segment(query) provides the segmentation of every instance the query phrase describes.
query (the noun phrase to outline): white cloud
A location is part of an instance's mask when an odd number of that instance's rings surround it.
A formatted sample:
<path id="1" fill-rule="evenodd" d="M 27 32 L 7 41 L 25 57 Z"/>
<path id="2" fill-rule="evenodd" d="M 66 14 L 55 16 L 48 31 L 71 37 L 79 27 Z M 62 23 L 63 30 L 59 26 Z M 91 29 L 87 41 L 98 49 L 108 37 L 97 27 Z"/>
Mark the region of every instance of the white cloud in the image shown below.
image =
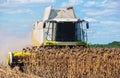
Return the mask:
<path id="1" fill-rule="evenodd" d="M 114 1 L 109 0 L 105 0 L 102 2 L 88 1 L 88 2 L 84 4 L 84 6 L 85 8 L 81 11 L 86 12 L 87 15 L 92 16 L 100 16 L 98 15 L 102 16 L 106 16 L 119 14 L 120 12 L 119 8 L 120 8 L 119 2 L 120 2 L 120 1 Z"/>
<path id="2" fill-rule="evenodd" d="M 48 1 L 44 0 L 6 0 L 6 4 L 7 3 L 20 4 L 21 3 L 22 4 L 35 3 L 51 3 L 56 1 L 54 0 L 46 0 Z"/>
<path id="3" fill-rule="evenodd" d="M 114 27 L 110 27 L 112 28 L 101 26 L 103 27 L 99 27 L 100 30 L 92 30 L 96 33 L 89 33 L 88 31 L 88 36 L 89 40 L 88 38 L 89 42 L 96 43 L 101 43 L 99 44 L 103 43 L 101 44 L 108 43 L 114 41 L 120 41 L 119 37 L 120 39 L 120 35 L 117 34 L 120 33 L 120 30 L 119 30 Z"/>
<path id="4" fill-rule="evenodd" d="M 119 20 L 120 14 L 119 16 L 120 11 L 119 9 L 120 7 L 119 2 L 115 1 L 107 0 L 102 1 L 104 2 L 98 2 L 90 1 L 84 5 L 84 9 L 80 11 L 83 12 L 87 15 L 86 16 L 85 19 L 91 22 L 90 25 L 90 30 L 94 31 L 96 33 L 92 33 L 92 37 L 91 34 L 89 38 L 92 40 L 94 41 L 92 43 L 100 41 L 100 42 L 104 41 L 102 42 L 107 42 L 115 40 L 119 40 L 119 36 L 118 33 L 120 33 L 120 21 L 119 23 L 120 18 Z M 107 40 L 104 40 L 105 39 Z"/>
<path id="5" fill-rule="evenodd" d="M 52 3 L 56 1 L 54 0 L 46 0 L 48 1 L 44 0 L 30 0 L 30 3 Z"/>
<path id="6" fill-rule="evenodd" d="M 82 9 L 79 11 L 85 13 L 85 15 L 84 19 L 89 21 L 90 23 L 90 29 L 88 30 L 88 34 L 89 42 L 96 43 L 108 43 L 113 41 L 117 41 L 120 40 L 119 37 L 120 39 L 120 35 L 118 35 L 120 32 L 120 21 L 119 23 L 120 18 L 119 20 L 120 14 L 119 16 L 120 10 L 119 11 L 120 6 L 119 3 L 120 1 L 118 0 L 119 1 L 109 0 L 104 0 L 103 2 L 101 1 L 102 2 L 93 1 L 89 1 L 86 3 L 84 3 L 84 5 L 83 9 Z"/>
<path id="7" fill-rule="evenodd" d="M 1 1 L 0 3 L 0 7 L 4 7 L 8 6 L 8 7 L 12 6 L 16 6 L 30 4 L 45 4 L 49 3 L 47 4 L 54 3 L 56 1 L 54 0 L 46 0 L 48 1 L 44 0 L 4 0 L 6 1 Z"/>
<path id="8" fill-rule="evenodd" d="M 114 30 L 119 29 L 120 29 L 120 24 L 120 22 L 118 21 L 114 21 L 110 20 L 112 21 L 106 20 L 102 21 L 104 20 L 98 20 L 92 21 L 93 20 L 95 20 L 90 18 L 89 20 L 91 20 L 90 22 L 90 27 L 91 25 L 92 29 L 100 27 L 101 30 L 101 28 L 109 30 L 113 30 L 116 29 Z M 120 32 L 120 30 L 119 30 L 119 34 Z M 117 33 L 116 32 L 116 34 L 117 34 Z"/>
<path id="9" fill-rule="evenodd" d="M 101 25 L 110 27 L 111 26 L 120 26 L 120 22 L 114 21 L 100 21 L 100 23 Z"/>
<path id="10" fill-rule="evenodd" d="M 90 18 L 86 17 L 84 19 L 90 22 L 98 22 L 98 20 L 94 18 Z"/>
<path id="11" fill-rule="evenodd" d="M 9 9 L 2 9 L 1 8 L 0 13 L 7 14 L 33 14 L 35 12 L 30 9 L 17 9 L 13 10 Z"/>
<path id="12" fill-rule="evenodd" d="M 90 1 L 84 4 L 85 7 L 89 7 L 93 6 L 97 4 L 98 3 L 94 1 Z"/>
<path id="13" fill-rule="evenodd" d="M 119 13 L 119 10 L 115 9 L 107 9 L 103 8 L 105 9 L 85 9 L 80 11 L 84 12 L 89 16 L 97 16 L 101 15 L 103 18 L 103 16 L 107 16 L 117 14 Z"/>
<path id="14" fill-rule="evenodd" d="M 111 9 L 120 7 L 119 3 L 120 1 L 112 1 L 106 0 L 102 2 L 100 3 L 102 4 L 97 5 L 104 8 L 111 8 Z"/>
<path id="15" fill-rule="evenodd" d="M 79 5 L 84 2 L 82 1 L 84 0 L 68 0 L 68 2 L 63 2 L 61 5 L 61 7 L 67 7 L 72 6 Z"/>
<path id="16" fill-rule="evenodd" d="M 120 1 L 113 1 L 109 0 L 105 0 L 102 2 L 103 1 L 99 2 L 93 1 L 89 1 L 86 3 L 84 3 L 84 6 L 87 7 L 93 7 L 106 8 L 115 8 L 120 7 L 119 3 Z"/>

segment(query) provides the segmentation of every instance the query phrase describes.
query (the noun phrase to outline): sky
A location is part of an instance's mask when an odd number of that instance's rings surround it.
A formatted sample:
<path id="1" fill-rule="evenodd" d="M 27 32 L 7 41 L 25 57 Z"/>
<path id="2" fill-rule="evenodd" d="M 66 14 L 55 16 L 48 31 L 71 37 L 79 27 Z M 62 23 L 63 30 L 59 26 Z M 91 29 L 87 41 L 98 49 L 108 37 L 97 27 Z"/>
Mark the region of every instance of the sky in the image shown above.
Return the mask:
<path id="1" fill-rule="evenodd" d="M 75 10 L 75 15 L 76 13 L 77 18 L 85 19 L 85 20 L 89 21 L 90 27 L 90 28 L 88 31 L 88 43 L 95 44 L 99 43 L 100 44 L 105 44 L 114 41 L 120 41 L 120 18 L 120 4 L 119 6 L 120 1 L 118 0 L 0 0 L 0 41 L 2 45 L 0 45 L 0 47 L 5 45 L 9 45 L 10 44 L 11 46 L 15 44 L 18 45 L 26 45 L 31 44 L 31 33 L 33 26 L 33 22 L 41 20 L 43 17 L 44 11 L 46 7 L 51 6 L 52 6 L 53 9 L 64 9 L 70 6 L 73 6 Z"/>
<path id="2" fill-rule="evenodd" d="M 31 45 L 31 33 L 33 26 L 33 22 L 41 20 L 43 17 L 44 11 L 46 7 L 51 6 L 52 6 L 53 9 L 64 9 L 70 6 L 73 6 L 75 11 L 76 17 L 82 19 L 89 21 L 90 27 L 88 31 L 88 43 L 93 44 L 105 44 L 114 41 L 120 41 L 120 4 L 119 6 L 120 0 L 0 0 L 0 52 L 1 58 L 5 58 L 4 57 L 3 55 L 6 50 L 6 52 L 10 51 L 19 50 L 24 46 Z"/>

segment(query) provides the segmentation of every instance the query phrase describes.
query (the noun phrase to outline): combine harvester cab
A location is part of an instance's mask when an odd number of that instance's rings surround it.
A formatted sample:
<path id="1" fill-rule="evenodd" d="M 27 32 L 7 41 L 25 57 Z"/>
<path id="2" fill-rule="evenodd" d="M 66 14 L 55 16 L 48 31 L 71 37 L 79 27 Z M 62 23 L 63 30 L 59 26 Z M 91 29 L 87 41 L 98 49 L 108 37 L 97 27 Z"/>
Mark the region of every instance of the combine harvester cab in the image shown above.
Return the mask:
<path id="1" fill-rule="evenodd" d="M 82 20 L 79 18 L 77 19 L 75 15 L 73 7 L 70 7 L 65 10 L 57 10 L 50 8 L 52 7 L 47 7 L 45 10 L 44 16 L 43 20 L 35 22 L 34 24 L 34 28 L 32 32 L 32 42 L 33 46 L 82 46 L 86 47 L 88 46 L 87 41 L 87 29 L 89 28 L 89 24 L 88 21 Z"/>

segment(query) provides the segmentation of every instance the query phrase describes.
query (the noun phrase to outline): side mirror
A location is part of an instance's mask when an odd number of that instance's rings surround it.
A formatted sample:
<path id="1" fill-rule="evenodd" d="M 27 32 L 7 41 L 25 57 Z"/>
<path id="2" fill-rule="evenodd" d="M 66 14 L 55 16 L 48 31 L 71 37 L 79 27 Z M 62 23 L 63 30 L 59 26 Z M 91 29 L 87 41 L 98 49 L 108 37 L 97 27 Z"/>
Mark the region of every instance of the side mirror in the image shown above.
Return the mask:
<path id="1" fill-rule="evenodd" d="M 89 29 L 89 24 L 90 23 L 86 22 L 86 28 Z"/>

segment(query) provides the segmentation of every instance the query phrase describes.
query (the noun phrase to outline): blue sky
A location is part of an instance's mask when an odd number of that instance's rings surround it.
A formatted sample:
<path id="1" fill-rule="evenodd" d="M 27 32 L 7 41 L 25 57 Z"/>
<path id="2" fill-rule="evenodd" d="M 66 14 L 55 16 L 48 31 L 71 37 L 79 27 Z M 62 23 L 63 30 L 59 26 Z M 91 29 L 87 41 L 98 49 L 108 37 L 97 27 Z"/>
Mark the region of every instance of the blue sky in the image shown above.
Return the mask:
<path id="1" fill-rule="evenodd" d="M 96 43 L 103 44 L 108 43 L 114 41 L 120 41 L 120 4 L 119 6 L 120 1 L 118 0 L 0 0 L 0 42 L 5 45 L 12 44 L 12 45 L 16 44 L 17 45 L 21 44 L 26 44 L 26 45 L 31 43 L 31 31 L 33 26 L 33 22 L 36 21 L 37 21 L 43 18 L 44 9 L 49 6 L 51 6 L 56 9 L 63 9 L 70 6 L 74 6 L 77 18 L 85 19 L 89 21 L 90 23 L 90 28 L 88 31 L 88 42 L 94 44 L 98 44 Z"/>

